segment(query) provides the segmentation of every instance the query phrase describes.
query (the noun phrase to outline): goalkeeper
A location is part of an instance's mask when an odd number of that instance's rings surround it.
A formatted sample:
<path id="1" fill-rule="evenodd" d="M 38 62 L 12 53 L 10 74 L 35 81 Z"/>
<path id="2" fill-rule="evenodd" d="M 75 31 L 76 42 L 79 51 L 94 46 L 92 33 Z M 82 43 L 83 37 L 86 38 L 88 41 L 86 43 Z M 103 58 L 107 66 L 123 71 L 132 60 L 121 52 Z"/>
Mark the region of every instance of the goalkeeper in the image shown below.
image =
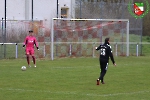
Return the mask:
<path id="1" fill-rule="evenodd" d="M 100 83 L 105 84 L 104 81 L 104 77 L 106 73 L 108 68 L 109 58 L 110 57 L 113 64 L 116 66 L 116 63 L 115 63 L 111 48 L 111 46 L 109 44 L 109 38 L 106 38 L 105 41 L 106 42 L 98 47 L 96 47 L 96 50 L 100 50 L 100 58 L 99 56 L 100 68 L 101 70 L 99 78 L 97 80 L 97 85 L 101 84 L 99 83 L 102 82 Z"/>
<path id="2" fill-rule="evenodd" d="M 30 62 L 30 58 L 29 58 L 31 54 L 33 60 L 34 66 L 35 67 L 36 67 L 36 63 L 34 53 L 34 44 L 36 46 L 37 50 L 39 50 L 38 43 L 36 39 L 33 35 L 33 31 L 31 31 L 33 30 L 29 31 L 29 35 L 25 38 L 23 45 L 23 48 L 26 47 L 25 52 L 26 50 L 26 56 L 27 62 L 29 67 L 31 67 Z"/>

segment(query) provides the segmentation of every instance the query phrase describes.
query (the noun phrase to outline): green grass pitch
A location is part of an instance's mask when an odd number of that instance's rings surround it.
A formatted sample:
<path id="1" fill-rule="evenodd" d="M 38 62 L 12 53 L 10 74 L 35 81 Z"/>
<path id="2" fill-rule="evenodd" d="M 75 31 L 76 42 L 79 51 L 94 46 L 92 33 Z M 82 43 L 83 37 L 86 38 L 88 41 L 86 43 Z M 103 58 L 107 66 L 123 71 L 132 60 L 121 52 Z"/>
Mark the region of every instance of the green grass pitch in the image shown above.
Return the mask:
<path id="1" fill-rule="evenodd" d="M 21 66 L 27 66 L 26 59 L 10 59 L 0 60 L 0 100 L 149 100 L 150 94 L 150 77 L 149 79 L 150 73 L 150 57 L 143 56 L 141 57 L 114 57 L 117 65 L 115 68 L 110 61 L 109 66 L 107 73 L 105 77 L 105 84 L 96 85 L 96 81 L 99 76 L 100 69 L 99 68 L 99 63 L 98 58 L 68 58 L 56 59 L 53 61 L 47 59 L 43 60 L 37 59 L 37 68 L 32 67 L 27 69 L 26 71 L 21 71 Z"/>

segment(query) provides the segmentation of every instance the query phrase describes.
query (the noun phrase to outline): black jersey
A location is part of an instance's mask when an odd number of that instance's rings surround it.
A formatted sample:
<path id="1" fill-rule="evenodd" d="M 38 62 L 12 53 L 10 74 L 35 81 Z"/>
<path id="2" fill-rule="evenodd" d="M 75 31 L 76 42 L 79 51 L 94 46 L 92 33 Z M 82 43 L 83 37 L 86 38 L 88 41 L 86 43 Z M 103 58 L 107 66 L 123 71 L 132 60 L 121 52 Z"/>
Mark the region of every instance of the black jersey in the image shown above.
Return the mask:
<path id="1" fill-rule="evenodd" d="M 111 46 L 105 43 L 104 44 L 99 46 L 96 50 L 100 50 L 100 60 L 105 62 L 109 62 L 109 57 L 110 57 L 113 64 L 115 63 L 114 58 L 112 53 Z"/>

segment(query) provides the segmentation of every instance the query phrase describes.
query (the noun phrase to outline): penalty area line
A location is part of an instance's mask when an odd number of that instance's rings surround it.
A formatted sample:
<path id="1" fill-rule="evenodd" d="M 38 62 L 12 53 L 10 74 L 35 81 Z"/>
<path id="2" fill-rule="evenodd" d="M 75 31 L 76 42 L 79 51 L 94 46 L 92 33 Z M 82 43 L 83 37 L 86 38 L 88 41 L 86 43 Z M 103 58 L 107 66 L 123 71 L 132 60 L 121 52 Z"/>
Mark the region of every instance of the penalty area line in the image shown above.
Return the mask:
<path id="1" fill-rule="evenodd" d="M 150 91 L 146 90 L 134 92 L 122 93 L 107 94 L 102 94 L 104 95 L 100 94 L 102 95 L 96 94 L 90 94 L 92 93 L 85 94 L 81 93 L 83 94 L 77 93 L 77 91 L 53 91 L 39 90 L 33 90 L 19 89 L 9 88 L 3 89 L 5 88 L 0 88 L 0 90 L 11 91 L 15 91 L 19 92 L 17 91 L 24 92 L 34 92 L 45 93 L 58 94 L 73 95 L 83 95 L 92 96 L 96 97 L 94 96 L 99 97 L 107 97 L 111 96 L 126 95 L 140 94 L 145 93 L 149 93 Z"/>
<path id="2" fill-rule="evenodd" d="M 93 94 L 86 94 L 89 96 L 99 96 L 102 97 L 100 96 L 107 97 L 112 96 L 125 95 L 131 95 L 136 94 L 149 93 L 150 91 L 148 91 L 144 90 L 146 91 L 142 91 L 132 92 L 124 93 L 120 93 L 108 94 L 99 95 Z"/>

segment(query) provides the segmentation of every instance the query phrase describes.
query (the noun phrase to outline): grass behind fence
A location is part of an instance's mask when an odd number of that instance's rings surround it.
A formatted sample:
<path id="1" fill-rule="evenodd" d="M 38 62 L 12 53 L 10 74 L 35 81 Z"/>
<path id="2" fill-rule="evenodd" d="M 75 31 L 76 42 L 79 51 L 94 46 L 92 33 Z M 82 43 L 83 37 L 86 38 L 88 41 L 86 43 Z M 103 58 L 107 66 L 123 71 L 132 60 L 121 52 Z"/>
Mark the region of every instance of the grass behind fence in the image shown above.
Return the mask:
<path id="1" fill-rule="evenodd" d="M 105 77 L 105 82 L 106 84 L 98 86 L 96 84 L 96 80 L 99 75 L 99 65 L 98 58 L 71 58 L 55 59 L 54 61 L 48 60 L 43 60 L 37 59 L 37 68 L 32 68 L 34 67 L 29 68 L 25 71 L 21 71 L 21 66 L 26 65 L 26 60 L 24 59 L 0 60 L 0 100 L 149 100 L 150 88 L 149 86 L 150 82 L 149 78 L 150 74 L 149 72 L 150 68 L 149 65 L 150 57 L 117 57 L 115 58 L 117 66 L 115 68 L 110 61 L 109 68 Z"/>

